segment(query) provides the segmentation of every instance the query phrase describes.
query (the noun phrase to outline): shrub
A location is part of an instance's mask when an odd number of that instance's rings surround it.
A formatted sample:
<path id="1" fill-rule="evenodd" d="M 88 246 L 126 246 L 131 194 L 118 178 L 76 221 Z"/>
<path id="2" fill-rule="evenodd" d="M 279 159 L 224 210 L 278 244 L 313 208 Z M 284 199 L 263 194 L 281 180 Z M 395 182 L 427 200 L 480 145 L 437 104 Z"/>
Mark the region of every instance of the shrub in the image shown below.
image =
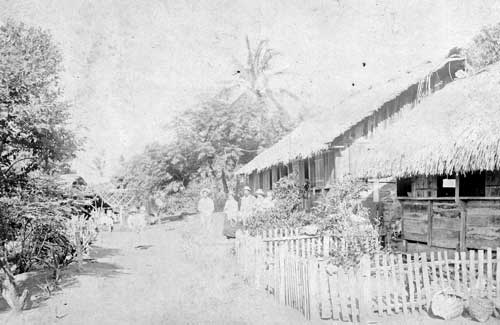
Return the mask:
<path id="1" fill-rule="evenodd" d="M 500 61 L 500 23 L 484 27 L 473 39 L 471 43 L 465 51 L 468 64 L 472 66 L 476 70 L 483 68 L 486 66 L 494 63 Z"/>
<path id="2" fill-rule="evenodd" d="M 273 193 L 275 203 L 273 208 L 260 212 L 256 212 L 252 214 L 247 222 L 246 229 L 254 234 L 260 231 L 275 228 L 294 228 L 303 226 L 311 223 L 309 214 L 302 210 L 302 196 L 301 187 L 297 184 L 295 175 L 282 178 L 274 184 Z"/>
<path id="3" fill-rule="evenodd" d="M 56 269 L 61 265 L 65 265 L 72 261 L 75 251 L 75 247 L 68 232 L 68 220 L 75 214 L 83 213 L 80 207 L 73 205 L 71 200 L 64 199 L 61 191 L 50 179 L 41 177 L 36 179 L 30 179 L 29 186 L 11 193 L 11 195 L 0 198 L 0 254 L 7 254 L 9 262 L 15 266 L 15 273 L 26 272 L 38 267 L 47 266 Z"/>
<path id="4" fill-rule="evenodd" d="M 367 254 L 372 254 L 379 251 L 379 238 L 377 230 L 377 220 L 370 220 L 370 214 L 367 208 L 363 207 L 361 203 L 361 193 L 367 189 L 365 183 L 350 177 L 345 178 L 334 183 L 327 194 L 318 200 L 315 206 L 309 214 L 301 209 L 302 200 L 301 189 L 295 181 L 295 176 L 281 178 L 275 185 L 275 207 L 266 211 L 254 213 L 248 221 L 246 228 L 252 234 L 274 228 L 298 228 L 309 225 L 317 225 L 320 234 L 333 237 L 337 246 L 331 247 L 330 256 L 334 264 L 348 266 L 357 265 L 362 255 Z"/>
<path id="5" fill-rule="evenodd" d="M 368 209 L 361 205 L 361 194 L 365 189 L 365 184 L 351 177 L 347 177 L 334 183 L 330 189 L 329 193 L 317 202 L 317 206 L 313 208 L 314 221 L 319 227 L 321 232 L 333 236 L 337 246 L 331 247 L 330 254 L 333 263 L 339 265 L 356 265 L 363 254 L 372 254 L 379 251 L 379 237 L 376 229 L 378 225 L 372 223 Z"/>

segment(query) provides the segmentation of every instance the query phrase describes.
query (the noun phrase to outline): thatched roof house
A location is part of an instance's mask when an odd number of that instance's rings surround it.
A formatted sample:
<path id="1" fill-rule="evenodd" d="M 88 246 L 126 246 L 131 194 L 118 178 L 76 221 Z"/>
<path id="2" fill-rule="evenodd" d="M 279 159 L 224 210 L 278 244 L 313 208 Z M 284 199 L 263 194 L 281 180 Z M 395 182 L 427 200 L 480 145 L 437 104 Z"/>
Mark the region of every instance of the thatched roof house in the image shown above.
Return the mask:
<path id="1" fill-rule="evenodd" d="M 384 129 L 375 130 L 372 138 L 362 145 L 360 158 L 355 162 L 355 174 L 364 177 L 397 176 L 397 194 L 402 206 L 403 237 L 407 243 L 431 247 L 470 249 L 500 246 L 500 62 L 486 68 L 473 75 L 454 82 L 442 90 L 424 99 L 416 107 L 403 110 L 399 119 Z"/>
<path id="2" fill-rule="evenodd" d="M 367 150 L 362 159 L 358 160 L 356 171 L 359 176 L 393 176 L 434 175 L 472 172 L 473 171 L 491 171 L 500 169 L 500 64 L 494 64 L 472 76 L 454 82 L 442 90 L 424 99 L 416 108 L 404 110 L 397 122 L 384 129 L 377 130 L 365 146 Z"/>
<path id="3" fill-rule="evenodd" d="M 331 110 L 303 123 L 273 146 L 265 150 L 237 172 L 248 177 L 248 182 L 251 187 L 269 189 L 276 180 L 292 171 L 298 172 L 300 181 L 309 180 L 314 190 L 328 189 L 330 182 L 334 179 L 351 172 L 352 161 L 356 159 L 349 149 L 353 142 L 369 138 L 374 131 L 380 126 L 384 127 L 397 116 L 403 107 L 411 107 L 418 103 L 422 98 L 440 89 L 453 80 L 457 71 L 464 69 L 464 59 L 460 57 L 452 57 L 446 59 L 443 63 L 436 65 L 428 62 L 402 74 L 399 78 L 391 79 L 384 83 L 378 84 L 353 94 L 340 102 Z"/>

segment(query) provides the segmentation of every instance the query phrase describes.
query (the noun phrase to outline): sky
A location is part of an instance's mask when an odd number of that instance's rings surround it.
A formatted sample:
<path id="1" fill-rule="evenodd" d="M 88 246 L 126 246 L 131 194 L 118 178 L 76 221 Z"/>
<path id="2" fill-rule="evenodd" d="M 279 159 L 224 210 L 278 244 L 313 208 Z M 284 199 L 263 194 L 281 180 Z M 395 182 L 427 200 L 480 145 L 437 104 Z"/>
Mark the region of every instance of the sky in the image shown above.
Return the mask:
<path id="1" fill-rule="evenodd" d="M 386 80 L 429 60 L 438 63 L 452 47 L 466 44 L 483 25 L 500 21 L 500 1 L 429 1 L 319 0 L 307 1 L 285 0 L 67 0 L 0 0 L 0 22 L 10 18 L 49 30 L 62 51 L 65 70 L 62 79 L 65 99 L 72 104 L 73 121 L 79 133 L 87 138 L 87 144 L 75 162 L 75 169 L 87 178 L 95 176 L 91 161 L 98 155 L 107 161 L 106 175 L 111 175 L 116 169 L 119 156 L 129 157 L 141 151 L 148 142 L 167 142 L 172 136 L 164 126 L 173 116 L 213 94 L 235 76 L 238 64 L 246 59 L 245 36 L 254 44 L 266 38 L 271 46 L 282 54 L 275 60 L 275 66 L 288 72 L 283 78 L 274 81 L 277 86 L 288 89 L 299 96 L 307 109 L 313 111 L 332 109 L 338 101 L 352 92 Z"/>

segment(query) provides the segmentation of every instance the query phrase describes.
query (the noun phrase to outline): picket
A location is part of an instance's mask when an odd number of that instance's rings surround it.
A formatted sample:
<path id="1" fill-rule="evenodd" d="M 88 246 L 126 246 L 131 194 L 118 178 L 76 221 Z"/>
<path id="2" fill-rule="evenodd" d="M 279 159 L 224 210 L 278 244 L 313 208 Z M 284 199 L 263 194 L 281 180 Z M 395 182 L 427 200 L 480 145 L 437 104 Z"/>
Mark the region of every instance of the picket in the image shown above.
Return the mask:
<path id="1" fill-rule="evenodd" d="M 455 252 L 454 264 L 454 268 L 455 286 L 455 290 L 457 291 L 461 291 L 460 271 L 459 257 L 459 253 L 457 252 Z"/>
<path id="2" fill-rule="evenodd" d="M 277 302 L 295 309 L 304 315 L 305 319 L 326 319 L 347 321 L 355 323 L 362 322 L 376 311 L 380 316 L 429 310 L 433 284 L 439 287 L 451 285 L 465 293 L 469 292 L 480 279 L 486 280 L 487 296 L 494 299 L 500 296 L 500 249 L 492 249 L 455 253 L 453 257 L 441 250 L 435 253 L 397 254 L 380 253 L 370 258 L 366 256 L 366 267 L 360 267 L 359 271 L 329 264 L 328 256 L 331 248 L 338 244 L 329 237 L 304 238 L 299 235 L 296 229 L 275 229 L 270 232 L 260 232 L 258 236 L 251 236 L 246 232 L 239 231 L 236 236 L 235 243 L 236 260 L 247 282 L 275 296 Z"/>
<path id="3" fill-rule="evenodd" d="M 492 263 L 493 263 L 492 253 L 492 249 L 488 247 L 487 252 L 487 279 L 487 296 L 490 300 L 493 296 L 493 292 L 492 294 L 493 288 L 493 277 L 492 272 L 493 267 Z"/>
<path id="4" fill-rule="evenodd" d="M 409 303 L 410 309 L 412 313 L 414 312 L 416 307 L 415 300 L 414 280 L 413 271 L 413 265 L 411 255 L 406 254 L 407 266 L 408 277 L 409 289 L 409 293 L 408 291 L 409 297 Z"/>

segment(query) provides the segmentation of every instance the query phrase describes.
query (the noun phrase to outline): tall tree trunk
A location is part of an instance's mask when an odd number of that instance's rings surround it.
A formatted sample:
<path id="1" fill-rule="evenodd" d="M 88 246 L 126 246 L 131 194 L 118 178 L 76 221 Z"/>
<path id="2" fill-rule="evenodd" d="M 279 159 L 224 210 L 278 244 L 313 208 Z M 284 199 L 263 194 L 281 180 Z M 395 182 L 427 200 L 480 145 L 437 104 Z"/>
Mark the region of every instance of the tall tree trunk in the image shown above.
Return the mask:
<path id="1" fill-rule="evenodd" d="M 226 178 L 225 170 L 223 169 L 222 168 L 221 174 L 223 189 L 226 194 L 230 193 L 229 192 L 229 191 Z"/>

